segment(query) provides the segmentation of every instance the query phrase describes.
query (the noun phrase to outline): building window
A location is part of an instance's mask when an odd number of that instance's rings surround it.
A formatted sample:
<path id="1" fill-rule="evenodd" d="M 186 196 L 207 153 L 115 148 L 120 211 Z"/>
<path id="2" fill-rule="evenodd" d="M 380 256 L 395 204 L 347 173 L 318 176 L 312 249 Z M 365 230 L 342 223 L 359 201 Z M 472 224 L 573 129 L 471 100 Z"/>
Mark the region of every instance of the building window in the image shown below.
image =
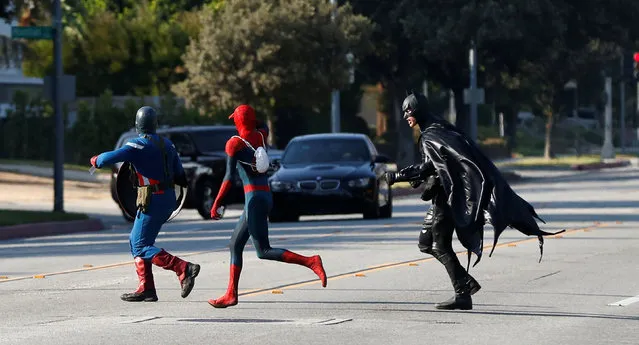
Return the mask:
<path id="1" fill-rule="evenodd" d="M 9 68 L 10 66 L 10 49 L 9 44 L 10 40 L 6 37 L 4 36 L 0 36 L 0 42 L 2 50 L 2 62 L 1 67 L 4 68 Z"/>
<path id="2" fill-rule="evenodd" d="M 5 69 L 14 68 L 21 69 L 22 55 L 22 43 L 5 36 L 0 36 L 0 49 L 1 53 L 0 58 L 0 68 Z"/>

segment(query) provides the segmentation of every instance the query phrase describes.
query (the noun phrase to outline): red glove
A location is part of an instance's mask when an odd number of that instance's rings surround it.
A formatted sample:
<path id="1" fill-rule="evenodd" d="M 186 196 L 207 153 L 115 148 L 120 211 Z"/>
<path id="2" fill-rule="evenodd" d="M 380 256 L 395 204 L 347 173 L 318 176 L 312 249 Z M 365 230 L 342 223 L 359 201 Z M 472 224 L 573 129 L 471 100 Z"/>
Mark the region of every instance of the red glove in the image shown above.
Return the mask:
<path id="1" fill-rule="evenodd" d="M 219 207 L 215 202 L 210 211 L 211 219 L 216 220 L 218 220 L 222 218 L 222 217 L 223 216 L 216 211 L 220 208 Z"/>
<path id="2" fill-rule="evenodd" d="M 90 160 L 90 162 L 92 166 L 97 168 L 97 160 L 98 156 L 93 156 Z"/>

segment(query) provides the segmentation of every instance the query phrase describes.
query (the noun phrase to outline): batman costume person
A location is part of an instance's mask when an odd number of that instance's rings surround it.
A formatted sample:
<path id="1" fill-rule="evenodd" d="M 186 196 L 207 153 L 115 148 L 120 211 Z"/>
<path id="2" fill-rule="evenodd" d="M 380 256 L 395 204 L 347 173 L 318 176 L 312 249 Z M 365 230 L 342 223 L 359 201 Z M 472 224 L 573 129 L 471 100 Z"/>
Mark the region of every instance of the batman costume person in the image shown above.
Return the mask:
<path id="1" fill-rule="evenodd" d="M 467 310 L 472 309 L 472 295 L 482 288 L 460 263 L 452 246 L 453 232 L 456 232 L 458 239 L 468 252 L 468 267 L 472 252 L 478 257 L 473 267 L 482 259 L 484 226 L 488 221 L 494 226 L 494 238 L 491 256 L 500 235 L 507 227 L 515 228 L 526 235 L 538 237 L 541 255 L 543 255 L 543 236 L 560 233 L 566 230 L 553 233 L 541 231 L 535 219 L 545 223 L 536 213 L 533 207 L 513 191 L 497 168 L 481 151 L 477 145 L 454 126 L 429 111 L 427 98 L 423 95 L 414 93 L 407 96 L 402 105 L 403 117 L 411 128 L 418 124 L 421 132 L 418 143 L 422 158 L 421 162 L 404 168 L 397 172 L 387 173 L 386 178 L 390 184 L 402 181 L 408 181 L 414 189 L 424 183 L 424 190 L 421 197 L 424 201 L 432 200 L 432 204 L 425 217 L 418 244 L 420 251 L 432 255 L 445 267 L 454 288 L 455 294 L 452 298 L 436 305 L 437 309 L 456 309 Z"/>
<path id="2" fill-rule="evenodd" d="M 320 255 L 308 257 L 283 249 L 270 247 L 268 235 L 268 215 L 272 207 L 273 201 L 266 172 L 268 167 L 268 161 L 265 167 L 258 160 L 260 151 L 266 149 L 265 141 L 269 134 L 269 130 L 266 124 L 257 122 L 254 109 L 248 105 L 239 105 L 229 117 L 233 120 L 240 136 L 233 136 L 227 141 L 225 149 L 227 156 L 226 172 L 221 186 L 211 210 L 211 219 L 218 220 L 221 216 L 218 211 L 223 204 L 224 198 L 231 186 L 233 176 L 237 172 L 242 180 L 245 196 L 244 209 L 231 237 L 230 246 L 230 273 L 227 291 L 224 295 L 217 299 L 211 299 L 207 302 L 215 308 L 224 308 L 236 305 L 238 301 L 238 285 L 243 263 L 243 250 L 250 236 L 253 240 L 253 244 L 260 259 L 271 260 L 301 265 L 311 269 L 319 278 L 324 288 L 327 283 L 327 279 Z"/>
<path id="3" fill-rule="evenodd" d="M 137 191 L 138 195 L 136 203 L 138 208 L 130 235 L 130 247 L 139 281 L 138 289 L 131 293 L 126 293 L 121 296 L 122 301 L 135 302 L 144 301 L 153 302 L 158 300 L 152 270 L 152 264 L 176 272 L 181 288 L 181 297 L 186 298 L 191 292 L 200 269 L 200 265 L 185 261 L 154 245 L 162 226 L 176 209 L 176 196 L 174 185 L 187 186 L 186 177 L 178 153 L 170 140 L 159 136 L 156 132 L 158 125 L 156 110 L 145 105 L 136 112 L 135 127 L 139 136 L 130 140 L 119 149 L 92 157 L 90 161 L 93 167 L 99 168 L 119 162 L 126 162 L 133 165 L 138 183 Z"/>

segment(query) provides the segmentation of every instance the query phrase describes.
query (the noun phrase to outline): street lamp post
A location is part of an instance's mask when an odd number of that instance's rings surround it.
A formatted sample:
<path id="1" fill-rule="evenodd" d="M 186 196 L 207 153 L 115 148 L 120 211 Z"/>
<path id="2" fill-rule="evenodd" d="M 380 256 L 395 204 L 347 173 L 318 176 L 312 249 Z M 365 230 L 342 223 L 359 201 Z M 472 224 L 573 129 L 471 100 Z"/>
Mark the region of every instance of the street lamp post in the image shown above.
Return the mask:
<path id="1" fill-rule="evenodd" d="M 54 211 L 59 212 L 64 212 L 63 195 L 63 183 L 64 179 L 63 175 L 64 171 L 63 167 L 64 155 L 64 125 L 61 100 L 61 79 L 63 74 L 62 63 L 62 19 L 61 0 L 54 0 L 53 41 L 54 47 L 54 59 L 53 90 L 52 100 L 53 100 L 55 120 L 55 147 L 54 170 Z"/>
<path id="2" fill-rule="evenodd" d="M 333 89 L 331 96 L 331 125 L 332 133 L 340 132 L 340 116 L 341 118 L 340 109 L 340 91 L 337 89 Z M 334 7 L 332 15 L 332 20 L 334 21 L 336 16 L 337 8 L 337 0 L 330 0 L 330 2 Z"/>

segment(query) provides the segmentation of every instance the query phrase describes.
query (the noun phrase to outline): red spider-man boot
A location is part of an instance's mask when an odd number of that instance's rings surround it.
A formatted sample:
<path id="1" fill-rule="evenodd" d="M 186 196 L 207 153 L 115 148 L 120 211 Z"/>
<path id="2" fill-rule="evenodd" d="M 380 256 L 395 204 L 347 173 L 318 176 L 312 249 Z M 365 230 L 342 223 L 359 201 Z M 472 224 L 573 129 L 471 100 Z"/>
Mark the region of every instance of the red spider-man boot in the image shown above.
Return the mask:
<path id="1" fill-rule="evenodd" d="M 292 263 L 304 266 L 311 269 L 320 279 L 324 288 L 327 284 L 327 279 L 325 271 L 322 263 L 321 256 L 317 255 L 310 257 L 306 257 L 287 250 L 282 254 L 282 260 L 287 263 Z"/>
<path id="2" fill-rule="evenodd" d="M 140 301 L 151 302 L 159 301 L 156 293 L 152 271 L 152 265 L 150 261 L 145 261 L 140 257 L 136 257 L 134 260 L 137 274 L 139 279 L 139 284 L 137 290 L 132 293 L 126 293 L 120 296 L 123 301 L 138 302 Z"/>
<path id="3" fill-rule="evenodd" d="M 211 305 L 216 308 L 225 308 L 231 306 L 237 305 L 238 301 L 238 287 L 240 275 L 242 267 L 231 263 L 230 268 L 230 274 L 228 287 L 225 295 L 215 300 L 211 299 L 207 302 Z"/>
<path id="4" fill-rule="evenodd" d="M 166 252 L 163 248 L 162 251 L 153 257 L 152 262 L 154 264 L 165 269 L 174 271 L 178 277 L 181 287 L 181 297 L 185 298 L 189 295 L 193 288 L 195 279 L 199 273 L 200 269 L 200 265 L 191 263 L 183 260 Z"/>

